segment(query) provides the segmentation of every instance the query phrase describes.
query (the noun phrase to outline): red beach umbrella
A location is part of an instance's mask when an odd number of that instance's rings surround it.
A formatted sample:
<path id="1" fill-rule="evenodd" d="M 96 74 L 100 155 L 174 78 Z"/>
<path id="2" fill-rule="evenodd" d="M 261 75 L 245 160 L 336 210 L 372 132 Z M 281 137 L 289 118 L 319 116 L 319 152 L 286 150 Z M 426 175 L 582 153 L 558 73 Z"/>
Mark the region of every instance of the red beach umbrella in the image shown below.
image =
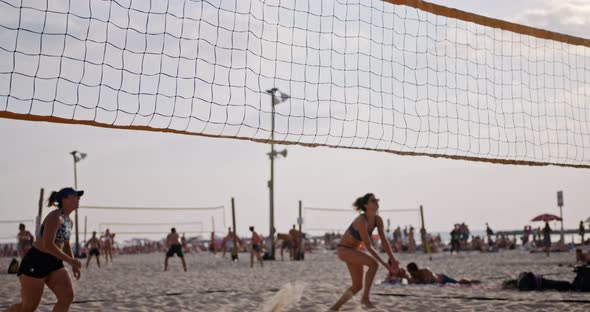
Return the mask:
<path id="1" fill-rule="evenodd" d="M 542 214 L 532 219 L 531 221 L 561 221 L 561 218 L 557 216 L 550 214 Z"/>

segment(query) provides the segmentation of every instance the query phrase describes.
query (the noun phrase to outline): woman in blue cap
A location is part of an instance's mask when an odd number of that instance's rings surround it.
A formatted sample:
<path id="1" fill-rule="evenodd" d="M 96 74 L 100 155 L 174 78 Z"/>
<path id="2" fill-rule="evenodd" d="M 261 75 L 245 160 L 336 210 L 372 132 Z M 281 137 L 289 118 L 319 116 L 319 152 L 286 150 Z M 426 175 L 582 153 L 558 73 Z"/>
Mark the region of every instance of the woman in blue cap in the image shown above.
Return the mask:
<path id="1" fill-rule="evenodd" d="M 69 215 L 79 207 L 79 201 L 84 192 L 69 188 L 64 188 L 57 192 L 53 191 L 48 201 L 49 206 L 57 206 L 57 209 L 49 213 L 45 218 L 33 246 L 22 259 L 18 274 L 21 284 L 21 303 L 13 305 L 6 311 L 35 311 L 40 303 L 45 284 L 56 295 L 57 301 L 53 311 L 67 311 L 74 298 L 74 293 L 70 277 L 62 262 L 67 262 L 71 267 L 76 279 L 80 279 L 81 262 L 74 258 L 69 242 L 72 226 L 72 222 Z"/>

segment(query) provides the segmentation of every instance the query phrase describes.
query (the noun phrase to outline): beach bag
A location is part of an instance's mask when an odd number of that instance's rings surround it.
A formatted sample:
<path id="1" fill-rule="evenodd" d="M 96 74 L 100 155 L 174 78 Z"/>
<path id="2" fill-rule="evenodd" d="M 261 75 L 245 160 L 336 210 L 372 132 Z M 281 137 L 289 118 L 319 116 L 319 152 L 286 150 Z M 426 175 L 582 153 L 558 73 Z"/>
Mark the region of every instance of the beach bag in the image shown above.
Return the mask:
<path id="1" fill-rule="evenodd" d="M 537 290 L 536 277 L 532 272 L 523 272 L 519 274 L 519 275 L 516 282 L 516 288 L 521 291 L 526 291 Z"/>
<path id="2" fill-rule="evenodd" d="M 576 273 L 576 276 L 573 283 L 574 289 L 578 291 L 589 292 L 590 292 L 590 266 L 585 265 L 587 266 L 578 266 L 574 268 L 574 272 Z"/>
<path id="3" fill-rule="evenodd" d="M 18 272 L 19 267 L 19 263 L 17 259 L 15 258 L 13 258 L 8 268 L 8 274 L 17 274 Z"/>

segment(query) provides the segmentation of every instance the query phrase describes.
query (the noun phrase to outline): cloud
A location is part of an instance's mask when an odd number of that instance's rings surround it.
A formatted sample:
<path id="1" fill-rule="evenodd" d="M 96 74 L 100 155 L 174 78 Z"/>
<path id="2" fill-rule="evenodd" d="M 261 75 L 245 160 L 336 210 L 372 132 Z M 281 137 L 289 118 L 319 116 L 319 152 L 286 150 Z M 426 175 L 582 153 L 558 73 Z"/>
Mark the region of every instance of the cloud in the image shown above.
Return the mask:
<path id="1" fill-rule="evenodd" d="M 539 1 L 539 7 L 532 7 L 519 14 L 514 18 L 515 22 L 524 24 L 539 28 L 581 37 L 588 38 L 588 33 L 587 31 L 590 27 L 590 1 L 586 0 L 577 0 L 549 1 L 547 0 L 543 2 Z"/>

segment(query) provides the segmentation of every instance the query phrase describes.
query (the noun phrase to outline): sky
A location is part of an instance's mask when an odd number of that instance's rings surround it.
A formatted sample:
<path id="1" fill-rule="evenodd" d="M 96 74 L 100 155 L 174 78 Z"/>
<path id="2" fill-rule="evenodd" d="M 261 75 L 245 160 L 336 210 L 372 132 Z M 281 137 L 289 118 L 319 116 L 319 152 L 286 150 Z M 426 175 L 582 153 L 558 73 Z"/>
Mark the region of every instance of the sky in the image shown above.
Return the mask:
<path id="1" fill-rule="evenodd" d="M 269 145 L 233 139 L 219 139 L 150 132 L 131 131 L 0 119 L 0 144 L 3 148 L 0 158 L 0 220 L 32 219 L 36 213 L 40 187 L 47 191 L 73 185 L 73 163 L 70 152 L 76 150 L 89 154 L 87 158 L 78 163 L 78 187 L 86 191 L 81 205 L 147 207 L 206 207 L 224 205 L 225 221 L 222 213 L 146 212 L 142 213 L 80 210 L 80 216 L 88 216 L 88 230 L 99 229 L 101 223 L 116 222 L 163 222 L 163 226 L 139 227 L 127 226 L 111 227 L 116 231 L 167 231 L 171 225 L 192 221 L 203 223 L 198 230 L 211 230 L 211 216 L 216 220 L 216 230 L 220 232 L 223 221 L 229 226 L 231 198 L 235 198 L 238 233 L 246 236 L 248 226 L 253 225 L 263 234 L 268 233 L 269 218 L 267 181 L 269 177 Z M 426 228 L 431 231 L 449 231 L 455 222 L 465 222 L 474 230 L 483 229 L 486 221 L 495 229 L 520 229 L 535 216 L 542 213 L 560 214 L 556 199 L 556 191 L 564 190 L 565 204 L 563 208 L 565 228 L 575 228 L 579 221 L 589 217 L 590 195 L 587 191 L 590 179 L 587 169 L 548 167 L 509 166 L 424 157 L 399 156 L 387 153 L 318 147 L 276 146 L 278 150 L 288 149 L 287 158 L 278 158 L 275 163 L 275 223 L 278 231 L 283 232 L 296 222 L 299 200 L 307 207 L 351 209 L 351 212 L 319 213 L 304 209 L 304 227 L 318 228 L 345 229 L 354 216 L 351 205 L 355 198 L 371 191 L 381 198 L 381 209 L 412 209 L 424 206 Z M 434 1 L 441 4 L 492 17 L 585 37 L 590 25 L 590 5 L 588 1 L 493 1 Z M 416 212 L 382 214 L 394 225 L 412 225 L 419 228 L 419 218 Z M 16 231 L 17 225 L 3 223 L 0 229 L 0 238 L 12 237 Z M 194 227 L 179 225 L 179 231 L 192 231 Z"/>

